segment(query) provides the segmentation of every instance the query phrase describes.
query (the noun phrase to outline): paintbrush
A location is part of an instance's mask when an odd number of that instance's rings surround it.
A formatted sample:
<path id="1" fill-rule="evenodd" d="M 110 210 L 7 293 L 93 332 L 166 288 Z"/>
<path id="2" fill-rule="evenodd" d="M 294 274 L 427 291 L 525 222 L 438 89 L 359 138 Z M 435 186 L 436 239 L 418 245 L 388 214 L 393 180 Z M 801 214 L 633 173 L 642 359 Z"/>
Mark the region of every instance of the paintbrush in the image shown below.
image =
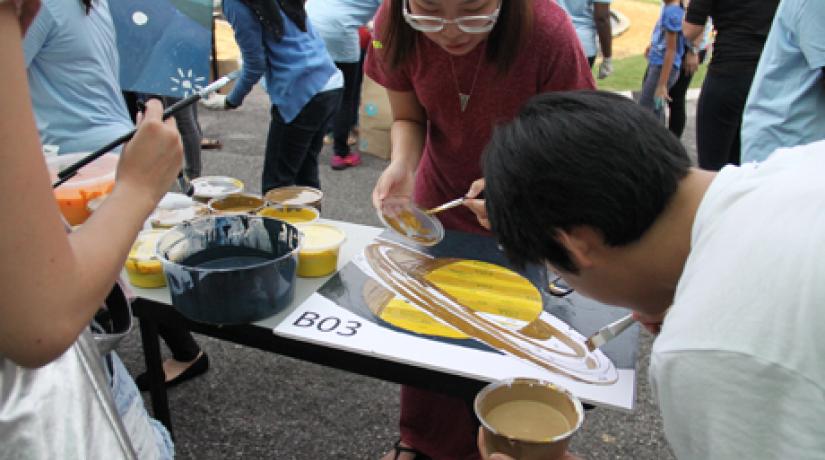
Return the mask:
<path id="1" fill-rule="evenodd" d="M 467 197 L 461 197 L 440 205 L 428 210 L 425 210 L 424 213 L 428 215 L 432 215 L 443 211 L 457 207 L 463 204 Z"/>
<path id="2" fill-rule="evenodd" d="M 53 184 L 53 188 L 56 188 L 75 176 L 80 169 L 117 147 L 130 140 L 136 134 L 136 128 L 119 137 L 73 164 L 58 172 L 57 176 L 58 180 Z M 162 116 L 163 121 L 167 119 L 179 111 L 214 92 L 220 89 L 233 80 L 239 77 L 241 71 L 237 70 L 225 75 L 199 91 L 181 100 L 165 109 Z M 182 192 L 189 196 L 193 195 L 193 189 L 187 185 L 181 171 L 178 175 L 177 179 Z"/>
<path id="3" fill-rule="evenodd" d="M 634 317 L 630 314 L 600 329 L 599 331 L 588 338 L 585 343 L 589 351 L 594 351 L 620 334 L 630 326 L 635 323 Z"/>

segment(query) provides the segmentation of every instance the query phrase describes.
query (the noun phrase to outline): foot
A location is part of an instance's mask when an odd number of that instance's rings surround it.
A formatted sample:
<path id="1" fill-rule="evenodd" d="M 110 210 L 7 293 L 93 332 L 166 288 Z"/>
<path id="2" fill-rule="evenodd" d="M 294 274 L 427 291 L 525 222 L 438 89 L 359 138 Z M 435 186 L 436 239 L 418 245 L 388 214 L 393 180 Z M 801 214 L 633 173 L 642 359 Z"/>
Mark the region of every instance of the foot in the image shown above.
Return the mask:
<path id="1" fill-rule="evenodd" d="M 202 350 L 194 360 L 187 362 L 178 361 L 174 359 L 168 359 L 163 363 L 163 367 L 165 378 L 165 383 L 167 387 L 172 387 L 205 373 L 209 367 L 209 358 Z M 149 380 L 148 373 L 141 373 L 135 380 L 138 387 L 141 391 L 148 391 L 149 387 Z"/>
<path id="2" fill-rule="evenodd" d="M 343 158 L 349 167 L 353 167 L 357 166 L 361 164 L 361 157 L 360 152 L 352 150 L 350 154 Z"/>
<path id="3" fill-rule="evenodd" d="M 431 460 L 427 456 L 417 451 L 413 448 L 400 440 L 399 440 L 394 443 L 393 449 L 386 453 L 380 460 Z"/>
<path id="4" fill-rule="evenodd" d="M 345 169 L 349 167 L 353 167 L 357 166 L 361 164 L 361 157 L 360 153 L 356 151 L 352 151 L 351 153 L 343 157 L 338 155 L 333 154 L 331 161 L 331 165 L 332 169 L 337 170 L 341 170 Z"/>
<path id="5" fill-rule="evenodd" d="M 333 154 L 331 158 L 331 168 L 334 170 L 341 170 L 345 169 L 349 166 L 346 161 L 346 157 L 341 156 Z"/>
<path id="6" fill-rule="evenodd" d="M 347 143 L 350 146 L 357 144 L 358 140 L 357 135 L 352 132 L 350 132 L 348 136 Z"/>

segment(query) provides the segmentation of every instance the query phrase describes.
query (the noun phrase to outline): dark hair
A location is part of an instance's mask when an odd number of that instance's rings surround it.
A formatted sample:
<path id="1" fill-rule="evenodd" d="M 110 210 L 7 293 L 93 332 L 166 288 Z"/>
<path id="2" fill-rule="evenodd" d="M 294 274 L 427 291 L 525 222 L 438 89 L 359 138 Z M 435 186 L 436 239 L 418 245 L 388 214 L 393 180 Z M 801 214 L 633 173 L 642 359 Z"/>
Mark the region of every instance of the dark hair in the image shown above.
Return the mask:
<path id="1" fill-rule="evenodd" d="M 261 23 L 265 30 L 278 42 L 282 39 L 284 32 L 284 28 L 283 19 L 280 13 L 281 9 L 287 17 L 303 32 L 307 32 L 306 21 L 306 13 L 304 7 L 305 0 L 241 0 L 245 5 L 251 9 Z"/>
<path id="2" fill-rule="evenodd" d="M 486 59 L 496 64 L 501 73 L 507 73 L 517 54 L 514 50 L 518 49 L 528 38 L 532 31 L 533 15 L 533 0 L 501 0 L 501 9 L 497 22 L 487 38 Z M 382 42 L 384 51 L 390 67 L 394 69 L 407 62 L 414 52 L 415 45 L 420 33 L 409 26 L 403 18 L 403 5 L 405 0 L 387 0 L 389 4 L 389 11 L 381 30 L 377 31 L 377 35 Z"/>
<path id="3" fill-rule="evenodd" d="M 555 238 L 557 231 L 583 225 L 596 229 L 610 246 L 628 245 L 641 238 L 667 206 L 690 167 L 690 161 L 680 141 L 648 111 L 627 98 L 611 93 L 595 91 L 572 91 L 540 94 L 531 98 L 512 122 L 496 128 L 484 154 L 485 198 L 492 229 L 514 265 L 548 262 L 574 274 L 578 270 L 566 250 Z"/>

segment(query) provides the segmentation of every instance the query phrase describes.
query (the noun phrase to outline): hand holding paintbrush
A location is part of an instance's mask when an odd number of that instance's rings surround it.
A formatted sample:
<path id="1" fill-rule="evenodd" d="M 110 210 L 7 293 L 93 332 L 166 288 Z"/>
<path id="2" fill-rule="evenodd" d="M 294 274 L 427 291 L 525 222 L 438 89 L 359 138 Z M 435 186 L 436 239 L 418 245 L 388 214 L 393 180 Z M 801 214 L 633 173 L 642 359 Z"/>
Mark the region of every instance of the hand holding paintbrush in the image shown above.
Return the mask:
<path id="1" fill-rule="evenodd" d="M 58 174 L 58 180 L 53 184 L 53 188 L 57 188 L 77 174 L 78 170 L 115 148 L 129 141 L 136 133 L 137 129 L 134 129 L 109 143 L 75 163 L 62 170 Z M 201 90 L 181 100 L 167 108 L 162 115 L 162 120 L 166 120 L 182 109 L 218 90 L 240 75 L 240 71 L 235 71 L 222 77 Z M 190 196 L 192 195 L 192 191 L 190 187 L 186 185 L 181 172 L 179 172 L 178 179 L 182 192 Z"/>

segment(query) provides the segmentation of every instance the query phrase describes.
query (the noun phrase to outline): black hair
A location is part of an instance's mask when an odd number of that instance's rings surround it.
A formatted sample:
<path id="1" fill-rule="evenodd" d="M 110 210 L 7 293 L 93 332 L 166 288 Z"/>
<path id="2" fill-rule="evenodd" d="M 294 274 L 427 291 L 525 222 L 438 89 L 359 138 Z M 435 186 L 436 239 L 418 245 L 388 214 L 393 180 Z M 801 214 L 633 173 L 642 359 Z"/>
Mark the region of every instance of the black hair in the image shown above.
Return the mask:
<path id="1" fill-rule="evenodd" d="M 304 0 L 242 0 L 243 3 L 252 10 L 267 32 L 278 42 L 282 39 L 284 32 L 284 26 L 280 11 L 283 10 L 284 14 L 303 32 L 307 32 L 306 21 L 306 13 L 304 7 Z"/>
<path id="2" fill-rule="evenodd" d="M 610 246 L 626 245 L 639 240 L 666 207 L 677 190 L 679 183 L 688 173 L 690 161 L 680 141 L 648 111 L 627 98 L 611 93 L 595 91 L 573 91 L 540 94 L 529 100 L 513 121 L 495 129 L 483 157 L 486 205 L 492 228 L 511 261 L 517 265 L 548 262 L 572 273 L 578 272 L 567 251 L 556 240 L 556 232 L 583 225 L 596 229 Z"/>

